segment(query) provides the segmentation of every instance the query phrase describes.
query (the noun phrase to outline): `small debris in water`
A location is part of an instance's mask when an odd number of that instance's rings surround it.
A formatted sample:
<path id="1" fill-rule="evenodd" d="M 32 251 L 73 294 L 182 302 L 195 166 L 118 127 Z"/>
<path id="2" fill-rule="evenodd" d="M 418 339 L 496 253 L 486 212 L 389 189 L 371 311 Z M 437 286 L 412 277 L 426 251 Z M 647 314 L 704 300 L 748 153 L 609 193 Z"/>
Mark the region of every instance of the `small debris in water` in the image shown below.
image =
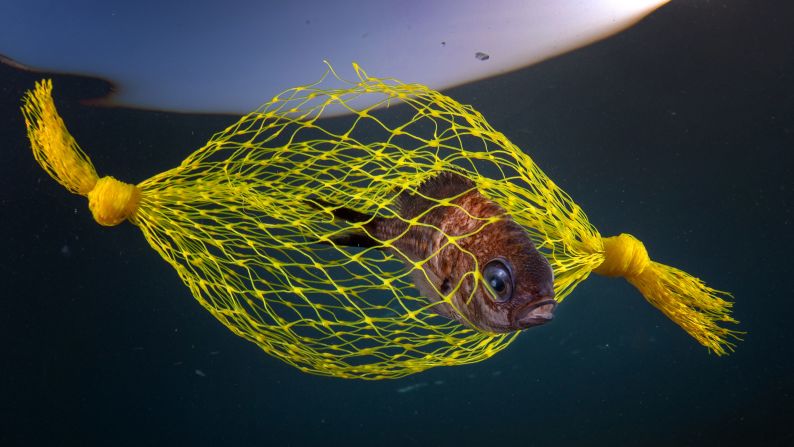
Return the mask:
<path id="1" fill-rule="evenodd" d="M 414 384 L 413 384 L 399 388 L 397 389 L 397 393 L 401 393 L 401 394 L 413 391 L 420 388 L 424 387 L 428 385 L 426 382 L 422 382 Z"/>

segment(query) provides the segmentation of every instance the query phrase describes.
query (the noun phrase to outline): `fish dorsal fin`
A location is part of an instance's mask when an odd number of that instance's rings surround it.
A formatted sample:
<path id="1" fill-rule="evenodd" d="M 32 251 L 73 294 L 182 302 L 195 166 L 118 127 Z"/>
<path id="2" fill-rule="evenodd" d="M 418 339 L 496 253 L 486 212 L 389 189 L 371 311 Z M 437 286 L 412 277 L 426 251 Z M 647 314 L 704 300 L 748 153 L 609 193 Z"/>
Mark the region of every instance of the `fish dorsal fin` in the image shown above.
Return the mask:
<path id="1" fill-rule="evenodd" d="M 397 201 L 397 205 L 400 215 L 406 218 L 411 218 L 421 214 L 431 207 L 434 203 L 426 198 L 437 199 L 444 199 L 461 195 L 475 188 L 474 182 L 458 173 L 450 171 L 443 171 L 426 180 L 417 188 L 415 193 L 409 190 L 403 191 Z"/>

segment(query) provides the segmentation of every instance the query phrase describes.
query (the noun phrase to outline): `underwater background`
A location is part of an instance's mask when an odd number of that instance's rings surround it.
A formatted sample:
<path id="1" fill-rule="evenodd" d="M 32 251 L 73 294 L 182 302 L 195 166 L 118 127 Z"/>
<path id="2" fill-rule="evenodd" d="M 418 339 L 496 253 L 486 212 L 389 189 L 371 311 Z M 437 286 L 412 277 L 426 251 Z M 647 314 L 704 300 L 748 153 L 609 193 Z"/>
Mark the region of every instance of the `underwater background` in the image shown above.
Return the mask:
<path id="1" fill-rule="evenodd" d="M 561 304 L 552 323 L 529 330 L 497 356 L 475 365 L 435 369 L 401 379 L 374 382 L 326 378 L 303 374 L 232 334 L 196 303 L 175 273 L 129 223 L 110 229 L 95 225 L 84 198 L 69 194 L 42 171 L 31 155 L 19 109 L 21 94 L 43 76 L 0 65 L 0 108 L 2 240 L 0 330 L 4 348 L 0 370 L 0 445 L 402 445 L 471 445 L 478 443 L 565 445 L 794 445 L 793 266 L 794 224 L 794 7 L 786 2 L 672 2 L 634 27 L 604 41 L 522 70 L 445 91 L 448 95 L 479 110 L 493 126 L 529 154 L 585 211 L 603 235 L 630 232 L 644 241 L 653 259 L 682 269 L 735 296 L 734 314 L 746 334 L 730 357 L 714 357 L 649 304 L 627 282 L 592 276 Z M 55 101 L 68 126 L 100 171 L 134 183 L 173 166 L 237 117 L 165 113 L 84 106 L 78 100 L 102 94 L 109 86 L 102 81 L 55 75 Z"/>

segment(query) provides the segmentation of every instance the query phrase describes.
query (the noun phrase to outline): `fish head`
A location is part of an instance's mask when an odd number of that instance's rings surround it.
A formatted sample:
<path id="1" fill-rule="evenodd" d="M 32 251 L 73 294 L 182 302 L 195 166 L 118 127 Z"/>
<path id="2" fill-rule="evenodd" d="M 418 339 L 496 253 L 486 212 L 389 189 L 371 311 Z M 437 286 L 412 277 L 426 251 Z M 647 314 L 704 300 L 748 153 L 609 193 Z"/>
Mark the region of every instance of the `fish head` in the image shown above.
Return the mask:
<path id="1" fill-rule="evenodd" d="M 470 238 L 468 251 L 476 256 L 478 272 L 469 276 L 469 287 L 461 287 L 462 294 L 457 301 L 457 307 L 468 323 L 482 330 L 497 333 L 511 332 L 544 324 L 552 320 L 557 303 L 555 299 L 553 271 L 547 259 L 537 250 L 525 230 L 509 218 L 489 225 Z"/>

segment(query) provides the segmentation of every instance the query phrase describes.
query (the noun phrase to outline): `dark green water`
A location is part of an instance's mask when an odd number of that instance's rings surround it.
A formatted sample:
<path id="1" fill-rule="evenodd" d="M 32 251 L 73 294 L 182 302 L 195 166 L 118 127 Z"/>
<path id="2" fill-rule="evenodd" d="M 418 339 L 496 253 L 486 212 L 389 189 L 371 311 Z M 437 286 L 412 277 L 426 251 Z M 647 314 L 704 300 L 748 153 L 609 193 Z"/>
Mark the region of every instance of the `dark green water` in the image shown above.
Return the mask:
<path id="1" fill-rule="evenodd" d="M 560 306 L 554 323 L 527 331 L 511 347 L 490 360 L 471 366 L 437 369 L 396 381 L 366 382 L 323 378 L 302 374 L 231 334 L 193 300 L 174 272 L 129 224 L 109 229 L 94 224 L 84 199 L 71 195 L 44 174 L 32 159 L 18 110 L 19 97 L 40 76 L 0 67 L 0 110 L 2 239 L 0 331 L 4 346 L 0 374 L 0 445 L 475 445 L 721 445 L 794 445 L 793 274 L 794 184 L 794 12 L 782 2 L 673 2 L 633 29 L 598 44 L 524 70 L 448 91 L 449 96 L 474 106 L 528 154 L 583 207 L 601 233 L 631 232 L 644 241 L 654 259 L 682 268 L 735 295 L 735 315 L 748 333 L 733 355 L 717 359 L 651 307 L 625 282 L 592 277 Z M 101 82 L 55 76 L 57 103 L 67 124 L 100 171 L 134 183 L 174 165 L 235 118 L 81 107 L 77 99 L 103 90 Z"/>

